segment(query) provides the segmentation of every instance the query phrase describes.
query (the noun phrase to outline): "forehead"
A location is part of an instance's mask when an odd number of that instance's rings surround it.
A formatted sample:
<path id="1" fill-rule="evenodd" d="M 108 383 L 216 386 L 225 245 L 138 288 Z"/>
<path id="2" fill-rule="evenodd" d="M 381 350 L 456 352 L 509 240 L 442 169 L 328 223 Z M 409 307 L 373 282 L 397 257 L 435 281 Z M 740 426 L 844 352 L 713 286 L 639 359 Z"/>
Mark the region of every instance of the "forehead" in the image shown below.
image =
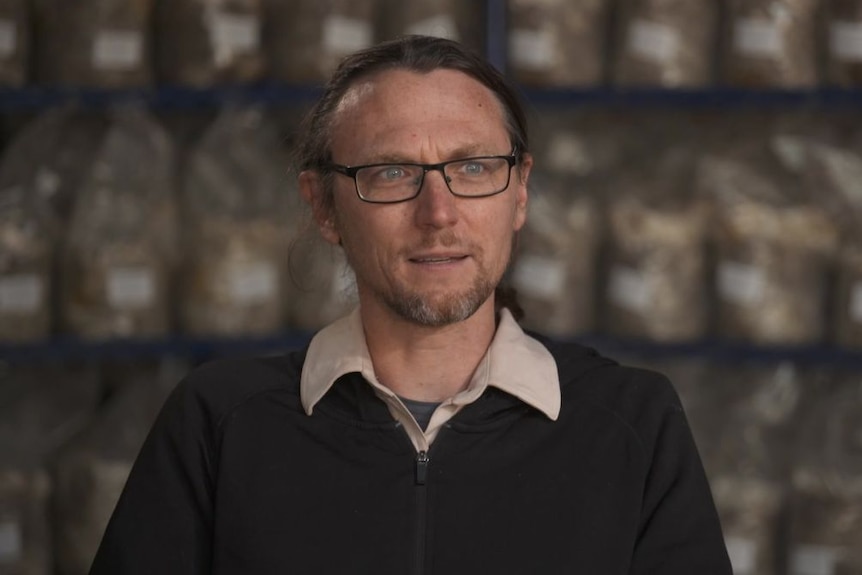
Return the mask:
<path id="1" fill-rule="evenodd" d="M 486 151 L 499 153 L 499 146 L 508 146 L 508 131 L 502 104 L 491 90 L 463 72 L 441 69 L 426 73 L 397 69 L 375 73 L 358 81 L 346 92 L 334 114 L 332 146 L 334 158 L 347 153 L 352 160 L 360 150 L 364 155 L 363 160 L 376 153 L 427 153 L 434 151 L 444 154 L 449 149 L 488 147 Z"/>

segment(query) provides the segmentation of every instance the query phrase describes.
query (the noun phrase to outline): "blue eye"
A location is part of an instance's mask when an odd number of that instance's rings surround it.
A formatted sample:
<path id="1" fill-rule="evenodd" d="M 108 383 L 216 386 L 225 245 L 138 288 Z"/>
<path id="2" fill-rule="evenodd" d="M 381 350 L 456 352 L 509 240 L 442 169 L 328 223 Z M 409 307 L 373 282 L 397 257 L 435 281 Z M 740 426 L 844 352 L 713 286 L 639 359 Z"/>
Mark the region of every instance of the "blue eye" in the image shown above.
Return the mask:
<path id="1" fill-rule="evenodd" d="M 405 171 L 399 166 L 388 166 L 382 170 L 380 176 L 387 180 L 394 180 L 402 178 L 405 176 Z"/>

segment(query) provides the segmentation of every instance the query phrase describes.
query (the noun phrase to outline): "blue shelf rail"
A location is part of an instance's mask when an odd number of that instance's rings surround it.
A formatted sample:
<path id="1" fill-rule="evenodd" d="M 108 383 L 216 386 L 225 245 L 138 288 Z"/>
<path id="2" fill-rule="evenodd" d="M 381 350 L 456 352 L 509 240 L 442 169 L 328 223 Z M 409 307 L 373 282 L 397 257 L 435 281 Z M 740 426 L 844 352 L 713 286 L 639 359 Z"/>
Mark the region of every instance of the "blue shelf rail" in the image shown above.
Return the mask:
<path id="1" fill-rule="evenodd" d="M 200 359 L 231 356 L 276 354 L 299 348 L 307 344 L 312 333 L 298 331 L 265 336 L 218 338 L 201 338 L 182 336 L 148 339 L 120 339 L 104 341 L 91 341 L 74 338 L 60 338 L 43 343 L 21 344 L 0 344 L 0 361 L 13 364 L 88 361 L 153 359 L 165 356 L 173 356 Z M 802 365 L 819 365 L 840 368 L 862 369 L 862 350 L 844 349 L 824 344 L 797 346 L 766 346 L 724 341 L 708 340 L 671 344 L 599 335 L 572 337 L 576 341 L 610 356 L 635 356 L 653 359 L 692 358 L 716 361 L 726 364 L 792 362 Z"/>

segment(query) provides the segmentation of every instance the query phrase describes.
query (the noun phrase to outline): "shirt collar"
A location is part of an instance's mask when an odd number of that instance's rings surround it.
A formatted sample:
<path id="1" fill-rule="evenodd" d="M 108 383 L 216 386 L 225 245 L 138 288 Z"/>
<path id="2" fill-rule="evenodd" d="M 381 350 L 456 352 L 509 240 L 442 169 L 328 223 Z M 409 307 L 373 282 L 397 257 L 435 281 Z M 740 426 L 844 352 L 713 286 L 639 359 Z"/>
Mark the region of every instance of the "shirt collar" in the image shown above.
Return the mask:
<path id="1" fill-rule="evenodd" d="M 501 389 L 542 412 L 550 419 L 556 420 L 560 413 L 561 397 L 559 379 L 556 363 L 549 351 L 540 342 L 526 335 L 507 309 L 503 308 L 495 335 L 469 386 L 483 390 L 488 385 Z M 358 307 L 353 312 L 319 331 L 311 340 L 301 374 L 300 392 L 302 404 L 307 414 L 311 415 L 315 406 L 340 376 L 357 371 L 368 381 L 378 386 L 365 338 Z"/>

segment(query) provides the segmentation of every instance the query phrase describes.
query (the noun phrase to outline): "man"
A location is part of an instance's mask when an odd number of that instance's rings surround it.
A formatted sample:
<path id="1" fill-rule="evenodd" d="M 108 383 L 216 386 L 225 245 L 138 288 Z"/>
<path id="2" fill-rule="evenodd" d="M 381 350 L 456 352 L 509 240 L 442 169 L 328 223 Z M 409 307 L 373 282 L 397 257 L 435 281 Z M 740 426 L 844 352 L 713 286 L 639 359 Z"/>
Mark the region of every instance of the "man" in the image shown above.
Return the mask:
<path id="1" fill-rule="evenodd" d="M 622 367 L 582 347 L 524 334 L 496 290 L 510 260 L 514 238 L 525 220 L 531 166 L 524 115 L 511 88 L 491 66 L 450 41 L 411 36 L 372 48 L 343 61 L 311 114 L 300 152 L 300 188 L 325 241 L 342 246 L 355 273 L 360 306 L 353 314 L 321 330 L 306 349 L 277 358 L 218 362 L 196 370 L 181 384 L 166 405 L 141 452 L 101 546 L 91 574 L 282 574 L 286 573 L 463 574 L 730 574 L 730 569 L 708 485 L 676 394 L 661 375 Z"/>

